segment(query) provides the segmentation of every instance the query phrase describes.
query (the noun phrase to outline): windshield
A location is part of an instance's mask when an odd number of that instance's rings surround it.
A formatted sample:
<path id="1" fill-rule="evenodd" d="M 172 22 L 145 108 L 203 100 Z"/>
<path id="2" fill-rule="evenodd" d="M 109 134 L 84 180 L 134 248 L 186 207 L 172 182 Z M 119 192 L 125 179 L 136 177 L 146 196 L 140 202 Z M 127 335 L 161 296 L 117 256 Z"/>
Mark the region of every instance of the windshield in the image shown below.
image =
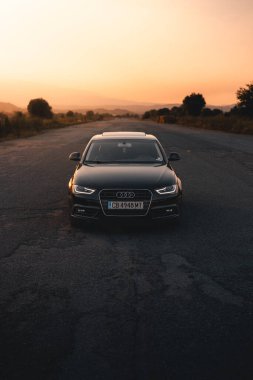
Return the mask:
<path id="1" fill-rule="evenodd" d="M 121 139 L 116 139 L 112 140 L 101 140 L 93 141 L 90 146 L 86 155 L 84 162 L 87 163 L 150 163 L 160 164 L 164 163 L 163 155 L 156 141 L 152 140 L 131 139 L 127 140 Z"/>

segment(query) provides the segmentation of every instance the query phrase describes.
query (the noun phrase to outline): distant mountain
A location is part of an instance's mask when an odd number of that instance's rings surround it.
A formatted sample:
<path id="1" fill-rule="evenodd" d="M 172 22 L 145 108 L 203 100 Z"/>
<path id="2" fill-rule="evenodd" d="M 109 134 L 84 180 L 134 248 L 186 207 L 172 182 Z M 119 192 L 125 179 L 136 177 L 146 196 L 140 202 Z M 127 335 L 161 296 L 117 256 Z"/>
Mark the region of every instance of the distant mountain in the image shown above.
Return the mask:
<path id="1" fill-rule="evenodd" d="M 125 107 L 128 109 L 132 112 L 139 114 L 143 114 L 143 113 L 152 109 L 170 108 L 168 109 L 170 109 L 175 106 L 179 106 L 181 105 L 177 103 L 165 104 L 149 103 L 151 104 L 128 105 L 130 106 Z"/>
<path id="2" fill-rule="evenodd" d="M 231 110 L 235 105 L 236 104 L 233 104 L 229 105 L 225 105 L 221 106 L 209 105 L 205 106 L 211 109 L 220 109 L 224 112 L 227 112 Z"/>
<path id="3" fill-rule="evenodd" d="M 146 111 L 152 109 L 157 109 L 166 107 L 171 108 L 174 106 L 180 106 L 180 103 L 173 103 L 145 101 L 146 102 L 134 101 L 127 99 L 114 98 L 102 95 L 95 92 L 75 88 L 61 87 L 54 85 L 47 85 L 39 83 L 32 83 L 25 81 L 18 81 L 14 80 L 11 82 L 1 82 L 1 100 L 7 99 L 21 105 L 26 111 L 26 107 L 30 99 L 39 98 L 45 98 L 53 108 L 53 112 L 66 112 L 69 110 L 85 112 L 88 110 L 100 109 L 104 109 L 108 111 L 117 109 L 121 109 L 134 113 L 142 114 Z M 0 112 L 14 112 L 21 109 L 18 107 L 9 103 L 0 103 Z M 207 105 L 211 108 L 219 108 L 225 111 L 229 110 L 233 105 L 229 105 L 219 106 Z M 4 93 L 5 98 L 2 97 Z"/>
<path id="4" fill-rule="evenodd" d="M 145 112 L 152 109 L 168 108 L 170 109 L 176 106 L 182 105 L 178 103 L 170 103 L 166 104 L 158 103 L 146 103 L 124 104 L 122 108 L 122 102 L 117 103 L 115 100 L 115 104 L 107 104 L 99 106 L 95 103 L 92 105 L 63 105 L 53 106 L 53 112 L 67 112 L 69 109 L 76 112 L 85 113 L 89 110 L 99 113 L 110 113 L 114 115 L 122 115 L 128 113 L 133 113 L 141 115 Z M 8 113 L 10 114 L 19 111 L 24 111 L 26 110 L 13 104 L 5 102 L 0 102 L 0 112 Z M 225 105 L 221 106 L 213 105 L 207 105 L 207 107 L 212 109 L 216 108 L 220 109 L 224 112 L 229 111 L 234 105 Z"/>
<path id="5" fill-rule="evenodd" d="M 130 111 L 127 109 L 123 109 L 119 108 L 111 109 L 99 108 L 95 108 L 93 111 L 96 113 L 102 114 L 105 113 L 110 113 L 112 115 L 124 115 L 128 113 L 132 113 L 132 111 Z"/>
<path id="6" fill-rule="evenodd" d="M 166 107 L 171 108 L 174 106 L 178 106 L 181 104 L 166 104 L 168 105 L 152 103 L 134 104 L 127 104 L 123 106 L 125 108 L 119 108 L 123 105 L 115 103 L 114 105 L 108 104 L 102 105 L 99 107 L 95 106 L 97 105 L 83 106 L 74 106 L 74 105 L 67 107 L 62 107 L 58 106 L 53 108 L 55 112 L 65 112 L 68 110 L 70 110 L 83 113 L 87 112 L 88 110 L 92 110 L 95 112 L 100 113 L 104 113 L 108 112 L 112 114 L 116 114 L 119 115 L 127 113 L 131 113 L 142 114 L 146 111 L 150 110 L 151 109 L 157 109 Z"/>
<path id="7" fill-rule="evenodd" d="M 182 105 L 178 103 L 161 104 L 151 103 L 152 104 L 134 105 L 129 105 L 125 107 L 125 108 L 131 112 L 139 114 L 143 114 L 143 113 L 152 109 L 170 108 L 168 109 L 170 109 L 174 107 L 178 107 Z M 207 105 L 206 107 L 213 109 L 220 109 L 224 112 L 226 112 L 230 111 L 231 108 L 234 107 L 234 104 L 230 105 L 219 106 L 215 105 Z"/>
<path id="8" fill-rule="evenodd" d="M 73 107 L 69 109 L 71 109 L 78 112 L 84 113 L 89 110 L 93 110 L 95 112 L 100 113 L 104 113 L 108 112 L 112 114 L 116 114 L 119 115 L 127 113 L 133 113 L 141 115 L 145 112 L 154 109 L 168 108 L 170 109 L 174 107 L 178 107 L 182 104 L 176 103 L 162 104 L 152 103 L 148 103 L 150 104 L 143 103 L 145 104 L 131 104 L 127 105 L 122 109 L 118 109 L 119 105 L 114 104 L 116 105 L 113 106 L 109 105 L 105 105 L 100 108 L 97 108 L 93 106 L 87 107 L 78 107 L 80 108 Z M 214 105 L 207 105 L 208 108 L 215 109 L 220 109 L 224 112 L 228 112 L 234 105 L 235 104 L 231 105 L 218 106 Z"/>
<path id="9" fill-rule="evenodd" d="M 23 109 L 13 104 L 4 102 L 0 102 L 0 112 L 7 113 L 13 113 L 19 111 L 23 111 Z"/>

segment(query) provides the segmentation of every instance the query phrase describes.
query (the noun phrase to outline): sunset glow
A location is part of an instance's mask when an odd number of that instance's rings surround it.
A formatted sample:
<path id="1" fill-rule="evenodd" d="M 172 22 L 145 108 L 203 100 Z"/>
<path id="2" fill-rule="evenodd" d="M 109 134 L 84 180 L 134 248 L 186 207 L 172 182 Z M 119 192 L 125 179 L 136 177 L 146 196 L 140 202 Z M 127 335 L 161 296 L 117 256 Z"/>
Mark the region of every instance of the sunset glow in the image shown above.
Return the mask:
<path id="1" fill-rule="evenodd" d="M 203 93 L 208 104 L 230 104 L 236 101 L 235 93 L 238 88 L 253 80 L 253 4 L 252 0 L 214 0 L 210 1 L 196 0 L 71 0 L 10 0 L 1 2 L 0 44 L 1 48 L 0 71 L 0 101 L 10 102 L 24 107 L 32 97 L 45 97 L 52 105 L 62 105 L 73 104 L 80 105 L 111 102 L 112 104 L 117 101 L 170 103 L 181 102 L 184 96 L 194 91 Z"/>

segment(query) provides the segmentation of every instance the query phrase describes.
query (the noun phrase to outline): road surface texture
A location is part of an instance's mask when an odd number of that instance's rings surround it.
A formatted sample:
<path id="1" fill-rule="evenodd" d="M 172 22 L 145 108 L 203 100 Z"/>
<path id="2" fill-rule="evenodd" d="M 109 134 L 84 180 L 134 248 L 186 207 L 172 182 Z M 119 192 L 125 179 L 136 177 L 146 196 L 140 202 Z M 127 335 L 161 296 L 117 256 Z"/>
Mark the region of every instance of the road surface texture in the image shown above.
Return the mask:
<path id="1" fill-rule="evenodd" d="M 253 379 L 253 198 L 252 194 L 253 176 L 253 136 L 242 136 L 142 121 L 122 119 L 109 122 L 98 122 L 49 131 L 31 138 L 5 142 L 0 144 L 0 224 L 0 252 L 0 380 L 18 379 L 101 380 L 186 380 Z M 157 135 L 167 151 L 178 151 L 183 159 L 173 164 L 184 185 L 184 210 L 181 223 L 150 224 L 107 223 L 74 228 L 69 225 L 67 203 L 67 183 L 76 165 L 67 158 L 72 151 L 82 151 L 91 136 L 99 132 L 113 130 L 144 131 Z"/>

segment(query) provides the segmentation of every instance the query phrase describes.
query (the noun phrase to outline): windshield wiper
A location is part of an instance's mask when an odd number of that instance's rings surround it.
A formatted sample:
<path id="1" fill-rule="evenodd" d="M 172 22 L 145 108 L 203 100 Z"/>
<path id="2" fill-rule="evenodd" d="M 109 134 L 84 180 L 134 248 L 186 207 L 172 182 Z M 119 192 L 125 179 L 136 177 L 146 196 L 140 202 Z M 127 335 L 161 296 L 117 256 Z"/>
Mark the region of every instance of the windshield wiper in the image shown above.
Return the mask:
<path id="1" fill-rule="evenodd" d="M 87 164 L 114 164 L 119 162 L 117 161 L 102 161 L 99 160 L 95 161 L 85 161 L 82 163 Z"/>
<path id="2" fill-rule="evenodd" d="M 113 161 L 107 161 L 96 160 L 92 161 L 85 161 L 82 163 L 87 164 L 146 164 L 157 165 L 159 166 L 164 164 L 164 162 L 162 160 L 161 162 L 155 161 L 134 161 L 128 160 L 130 161 L 124 160 L 126 161 L 121 160 Z"/>
<path id="3" fill-rule="evenodd" d="M 84 161 L 84 164 L 101 164 L 108 163 L 108 161 L 103 161 L 97 160 L 95 161 Z"/>

